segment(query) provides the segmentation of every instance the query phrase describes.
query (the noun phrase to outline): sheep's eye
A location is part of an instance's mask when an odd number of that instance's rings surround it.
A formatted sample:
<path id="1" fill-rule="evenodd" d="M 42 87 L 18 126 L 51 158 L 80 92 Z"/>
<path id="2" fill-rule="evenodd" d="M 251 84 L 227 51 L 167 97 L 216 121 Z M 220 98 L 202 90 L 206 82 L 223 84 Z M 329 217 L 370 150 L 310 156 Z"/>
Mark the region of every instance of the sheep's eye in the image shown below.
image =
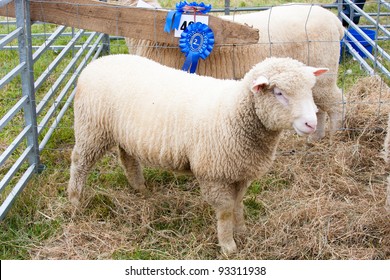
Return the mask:
<path id="1" fill-rule="evenodd" d="M 288 105 L 288 100 L 285 94 L 283 94 L 283 92 L 279 89 L 275 87 L 273 91 L 276 98 L 280 103 L 286 106 Z"/>

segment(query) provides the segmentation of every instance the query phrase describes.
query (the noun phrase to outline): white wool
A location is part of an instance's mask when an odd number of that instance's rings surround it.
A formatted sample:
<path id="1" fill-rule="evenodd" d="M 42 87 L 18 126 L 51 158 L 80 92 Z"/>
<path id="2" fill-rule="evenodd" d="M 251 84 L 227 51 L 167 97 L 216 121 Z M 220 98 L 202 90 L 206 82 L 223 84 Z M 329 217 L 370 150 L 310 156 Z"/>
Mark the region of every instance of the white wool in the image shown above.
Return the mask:
<path id="1" fill-rule="evenodd" d="M 146 191 L 145 182 L 142 173 L 142 164 L 181 172 L 192 173 L 198 179 L 203 196 L 216 209 L 218 224 L 218 239 L 223 251 L 229 253 L 236 250 L 232 230 L 244 230 L 242 197 L 251 181 L 263 175 L 271 167 L 282 130 L 294 127 L 299 134 L 308 134 L 314 132 L 316 124 L 316 110 L 311 91 L 316 79 L 314 74 L 318 69 L 289 58 L 270 58 L 254 66 L 241 81 L 223 80 L 191 74 L 162 65 L 142 57 L 130 55 L 114 55 L 101 58 L 88 65 L 79 76 L 74 105 L 76 143 L 72 155 L 71 176 L 68 189 L 70 200 L 77 205 L 89 169 L 111 147 L 118 146 L 121 161 L 130 184 L 137 190 Z"/>

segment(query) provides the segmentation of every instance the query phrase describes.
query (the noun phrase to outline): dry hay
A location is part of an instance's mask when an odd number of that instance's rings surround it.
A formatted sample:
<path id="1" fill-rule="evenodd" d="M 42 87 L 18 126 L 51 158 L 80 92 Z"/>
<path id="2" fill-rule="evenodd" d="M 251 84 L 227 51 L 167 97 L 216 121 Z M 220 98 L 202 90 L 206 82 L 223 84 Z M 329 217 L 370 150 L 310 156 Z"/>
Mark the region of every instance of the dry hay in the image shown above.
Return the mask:
<path id="1" fill-rule="evenodd" d="M 388 168 L 390 164 L 390 113 L 389 115 L 387 129 L 387 131 L 384 143 L 384 159 L 387 165 Z M 390 173 L 387 179 L 388 180 L 387 185 L 387 192 L 386 197 L 387 195 L 385 206 L 386 204 L 386 209 L 389 213 L 390 211 Z"/>
<path id="2" fill-rule="evenodd" d="M 268 174 L 258 181 L 262 192 L 249 191 L 245 199 L 248 231 L 246 236 L 236 236 L 240 252 L 230 258 L 245 259 L 390 259 L 390 215 L 384 210 L 387 170 L 381 154 L 387 124 L 388 88 L 376 77 L 361 78 L 346 96 L 346 112 L 345 129 L 336 133 L 332 138 L 310 145 L 303 139 L 289 132 L 283 136 L 275 164 Z M 55 202 L 51 201 L 51 215 L 59 215 L 64 222 L 61 233 L 47 240 L 30 251 L 32 259 L 69 259 L 151 258 L 166 259 L 215 259 L 226 258 L 218 252 L 214 213 L 200 197 L 195 180 L 172 177 L 168 181 L 148 180 L 149 187 L 153 189 L 153 196 L 148 199 L 144 199 L 117 181 L 112 188 L 100 189 L 98 181 L 86 189 L 85 204 L 80 213 L 71 216 L 71 210 L 65 200 Z M 378 97 L 384 102 L 378 112 Z M 117 164 L 113 157 L 113 165 Z"/>

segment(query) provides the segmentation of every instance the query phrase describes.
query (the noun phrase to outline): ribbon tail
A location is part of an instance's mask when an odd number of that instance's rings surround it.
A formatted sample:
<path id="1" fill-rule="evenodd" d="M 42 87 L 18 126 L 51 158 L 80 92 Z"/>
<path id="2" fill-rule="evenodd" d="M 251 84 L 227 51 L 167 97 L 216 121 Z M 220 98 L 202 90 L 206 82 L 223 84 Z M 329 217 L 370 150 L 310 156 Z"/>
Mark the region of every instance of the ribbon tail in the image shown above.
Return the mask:
<path id="1" fill-rule="evenodd" d="M 190 69 L 190 73 L 195 73 L 196 71 L 199 59 L 199 56 L 198 55 L 194 55 L 192 58 L 192 64 Z"/>
<path id="2" fill-rule="evenodd" d="M 188 54 L 184 63 L 182 69 L 183 70 L 187 72 L 188 72 L 189 69 L 192 63 L 192 54 L 191 52 L 189 53 Z"/>
<path id="3" fill-rule="evenodd" d="M 181 12 L 176 12 L 173 23 L 172 28 L 173 29 L 179 29 L 180 22 L 182 14 Z"/>
<path id="4" fill-rule="evenodd" d="M 164 28 L 164 32 L 170 33 L 171 29 L 172 29 L 173 23 L 175 17 L 176 11 L 169 11 L 167 15 L 165 26 Z"/>
<path id="5" fill-rule="evenodd" d="M 199 55 L 195 53 L 191 52 L 190 52 L 186 58 L 186 59 L 182 68 L 182 70 L 186 71 L 187 73 L 189 69 L 190 74 L 191 73 L 195 73 L 196 71 L 199 59 Z"/>

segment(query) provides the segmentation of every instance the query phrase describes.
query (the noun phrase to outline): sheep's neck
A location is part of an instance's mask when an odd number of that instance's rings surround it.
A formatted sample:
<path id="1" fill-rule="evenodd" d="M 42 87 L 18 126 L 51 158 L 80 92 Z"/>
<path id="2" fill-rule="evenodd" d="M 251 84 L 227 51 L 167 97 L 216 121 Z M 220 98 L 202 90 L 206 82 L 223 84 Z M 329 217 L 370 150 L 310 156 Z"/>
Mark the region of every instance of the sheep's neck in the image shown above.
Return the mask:
<path id="1" fill-rule="evenodd" d="M 255 110 L 253 96 L 249 93 L 245 93 L 240 97 L 239 102 L 235 116 L 232 122 L 234 133 L 239 136 L 239 142 L 244 149 L 249 149 L 253 152 L 257 151 L 263 154 L 269 154 L 273 156 L 279 141 L 281 131 L 273 131 L 266 128 L 257 115 Z"/>

